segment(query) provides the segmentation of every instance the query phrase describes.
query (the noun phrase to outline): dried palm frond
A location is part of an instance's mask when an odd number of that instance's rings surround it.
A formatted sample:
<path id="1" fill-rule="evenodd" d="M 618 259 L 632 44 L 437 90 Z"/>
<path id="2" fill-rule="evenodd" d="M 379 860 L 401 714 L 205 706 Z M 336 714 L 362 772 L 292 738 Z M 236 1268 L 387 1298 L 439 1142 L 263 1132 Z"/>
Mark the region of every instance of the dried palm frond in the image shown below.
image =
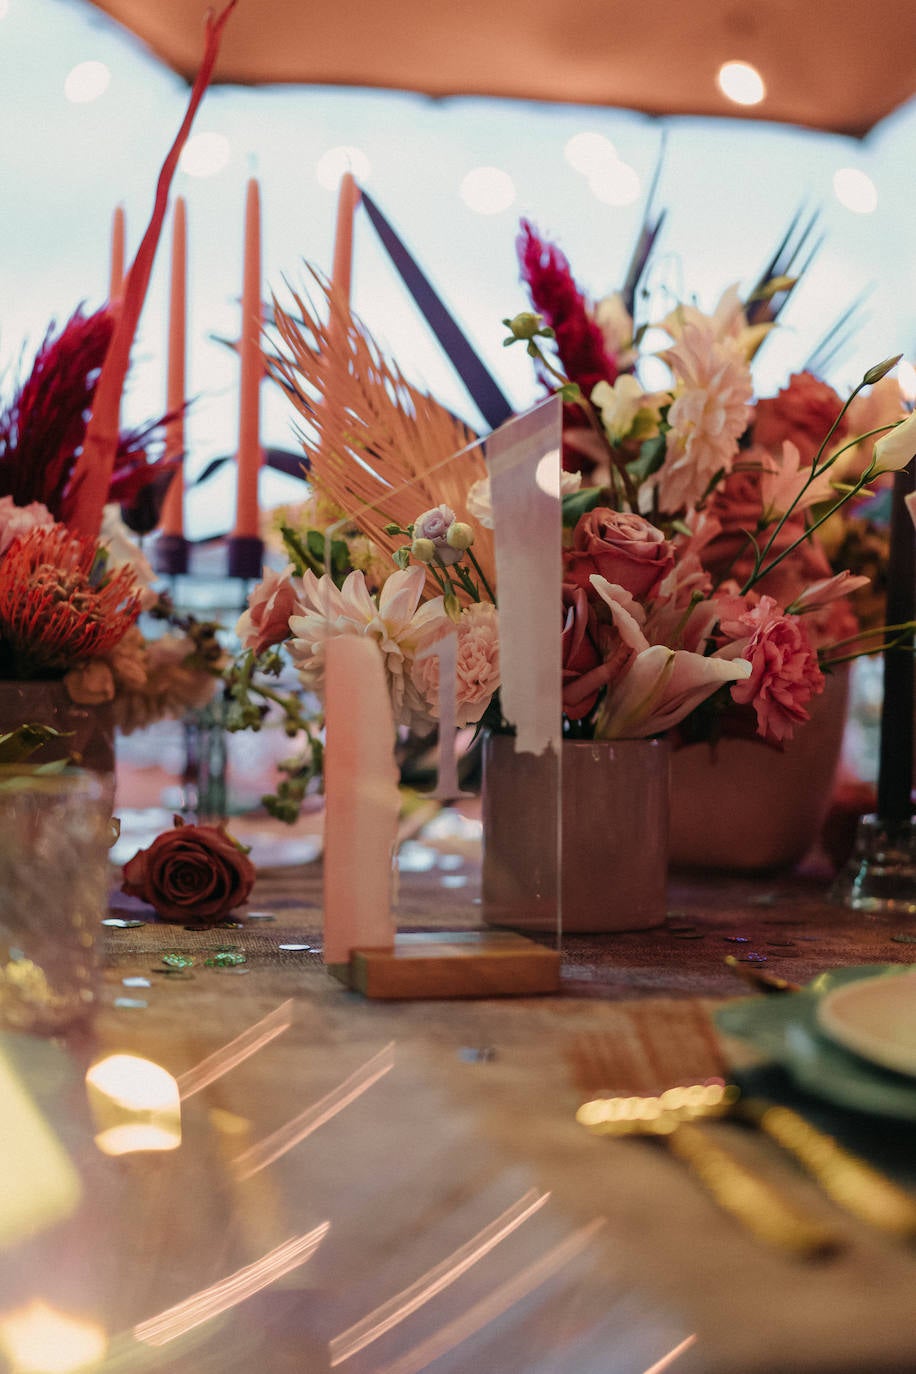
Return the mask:
<path id="1" fill-rule="evenodd" d="M 287 312 L 274 297 L 272 318 L 277 337 L 276 349 L 265 354 L 268 371 L 289 395 L 301 418 L 298 430 L 315 488 L 380 548 L 392 553 L 405 541 L 384 531 L 389 522 L 406 527 L 426 509 L 444 503 L 453 509 L 459 519 L 466 519 L 466 495 L 473 482 L 487 475 L 482 450 L 471 431 L 443 405 L 408 381 L 326 281 L 312 269 L 315 291 L 322 299 L 320 313 L 307 295 L 290 290 L 295 308 Z M 494 572 L 492 533 L 479 528 L 473 552 L 488 579 Z"/>

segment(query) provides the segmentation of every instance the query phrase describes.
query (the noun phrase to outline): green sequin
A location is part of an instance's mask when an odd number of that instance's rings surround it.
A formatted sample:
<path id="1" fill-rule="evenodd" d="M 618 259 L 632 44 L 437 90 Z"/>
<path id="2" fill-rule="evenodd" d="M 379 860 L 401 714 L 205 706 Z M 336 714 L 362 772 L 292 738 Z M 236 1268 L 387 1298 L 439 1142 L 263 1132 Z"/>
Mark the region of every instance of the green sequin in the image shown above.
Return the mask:
<path id="1" fill-rule="evenodd" d="M 247 959 L 244 953 L 234 949 L 219 949 L 213 955 L 205 960 L 205 966 L 223 968 L 232 967 L 246 963 Z"/>
<path id="2" fill-rule="evenodd" d="M 193 966 L 195 962 L 194 957 L 179 953 L 168 953 L 162 956 L 162 963 L 170 968 L 179 969 L 183 969 Z"/>

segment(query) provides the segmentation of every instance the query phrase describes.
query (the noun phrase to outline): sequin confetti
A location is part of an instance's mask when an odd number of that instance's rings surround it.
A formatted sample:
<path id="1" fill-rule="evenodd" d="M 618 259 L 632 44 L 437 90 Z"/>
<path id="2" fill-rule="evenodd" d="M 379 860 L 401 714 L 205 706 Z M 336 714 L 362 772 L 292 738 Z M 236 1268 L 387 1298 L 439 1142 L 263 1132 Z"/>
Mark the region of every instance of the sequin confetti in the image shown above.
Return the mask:
<path id="1" fill-rule="evenodd" d="M 102 920 L 101 924 L 109 928 L 128 929 L 144 926 L 147 922 L 140 919 L 131 919 L 115 917 L 107 917 Z"/>
<path id="2" fill-rule="evenodd" d="M 276 916 L 272 912 L 258 911 L 247 912 L 247 921 L 259 921 L 272 922 L 276 920 Z"/>
<path id="3" fill-rule="evenodd" d="M 212 956 L 206 959 L 204 964 L 208 967 L 221 968 L 228 968 L 247 963 L 247 956 L 242 952 L 234 948 L 220 949 L 214 952 Z"/>
<path id="4" fill-rule="evenodd" d="M 124 997 L 119 997 L 114 1000 L 114 1007 L 122 1009 L 140 1009 L 145 1008 L 149 1005 L 146 1000 Z"/>
<path id="5" fill-rule="evenodd" d="M 700 939 L 704 938 L 704 933 L 696 930 L 679 930 L 671 929 L 669 933 L 676 939 Z"/>
<path id="6" fill-rule="evenodd" d="M 912 943 L 916 944 L 916 934 L 901 932 L 890 936 L 890 940 L 900 943 Z"/>
<path id="7" fill-rule="evenodd" d="M 490 1046 L 483 1046 L 475 1047 L 461 1047 L 458 1051 L 458 1057 L 465 1062 L 492 1062 L 496 1057 L 496 1051 L 494 1047 Z"/>
<path id="8" fill-rule="evenodd" d="M 278 945 L 278 950 L 289 952 L 313 952 L 315 947 L 306 943 L 283 943 Z"/>
<path id="9" fill-rule="evenodd" d="M 735 956 L 739 961 L 757 964 L 768 962 L 768 955 L 751 951 Z"/>
<path id="10" fill-rule="evenodd" d="M 777 948 L 779 949 L 793 947 L 795 944 L 795 940 L 788 938 L 784 939 L 768 938 L 767 943 L 768 948 Z"/>
<path id="11" fill-rule="evenodd" d="M 132 976 L 121 979 L 123 986 L 130 988 L 146 987 L 150 987 L 151 983 L 149 979 L 141 976 Z"/>
<path id="12" fill-rule="evenodd" d="M 728 942 L 744 944 L 751 942 L 749 937 L 738 935 L 727 935 L 722 938 Z"/>
<path id="13" fill-rule="evenodd" d="M 170 952 L 162 956 L 162 963 L 171 969 L 185 969 L 193 966 L 195 961 L 192 956 L 175 952 Z"/>

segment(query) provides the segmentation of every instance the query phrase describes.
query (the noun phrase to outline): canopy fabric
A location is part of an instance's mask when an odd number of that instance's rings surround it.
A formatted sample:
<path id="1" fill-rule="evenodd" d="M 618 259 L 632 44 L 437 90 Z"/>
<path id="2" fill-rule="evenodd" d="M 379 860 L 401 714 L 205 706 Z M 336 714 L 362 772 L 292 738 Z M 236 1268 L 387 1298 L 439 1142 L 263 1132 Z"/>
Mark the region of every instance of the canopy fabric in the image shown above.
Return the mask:
<path id="1" fill-rule="evenodd" d="M 214 80 L 248 85 L 283 83 L 390 88 L 440 97 L 474 95 L 628 108 L 656 115 L 679 114 L 758 118 L 861 136 L 916 92 L 916 6 L 904 0 L 820 0 L 816 3 L 793 0 L 644 0 L 464 0 L 460 4 L 431 0 L 334 0 L 240 0 L 225 33 Z M 163 61 L 190 80 L 200 64 L 207 0 L 88 0 L 135 33 Z M 716 85 L 717 68 L 728 59 L 750 62 L 762 73 L 768 93 L 760 105 L 742 108 L 726 99 Z"/>

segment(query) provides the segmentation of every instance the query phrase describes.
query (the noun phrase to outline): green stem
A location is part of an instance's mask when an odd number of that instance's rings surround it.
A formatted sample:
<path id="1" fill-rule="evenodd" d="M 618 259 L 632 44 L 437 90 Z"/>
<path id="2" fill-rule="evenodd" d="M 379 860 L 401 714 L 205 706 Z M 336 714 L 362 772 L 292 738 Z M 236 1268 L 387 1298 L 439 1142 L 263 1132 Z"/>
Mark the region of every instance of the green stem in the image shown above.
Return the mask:
<path id="1" fill-rule="evenodd" d="M 467 555 L 473 566 L 487 595 L 495 607 L 497 604 L 496 597 L 478 561 L 471 548 L 467 549 Z"/>

